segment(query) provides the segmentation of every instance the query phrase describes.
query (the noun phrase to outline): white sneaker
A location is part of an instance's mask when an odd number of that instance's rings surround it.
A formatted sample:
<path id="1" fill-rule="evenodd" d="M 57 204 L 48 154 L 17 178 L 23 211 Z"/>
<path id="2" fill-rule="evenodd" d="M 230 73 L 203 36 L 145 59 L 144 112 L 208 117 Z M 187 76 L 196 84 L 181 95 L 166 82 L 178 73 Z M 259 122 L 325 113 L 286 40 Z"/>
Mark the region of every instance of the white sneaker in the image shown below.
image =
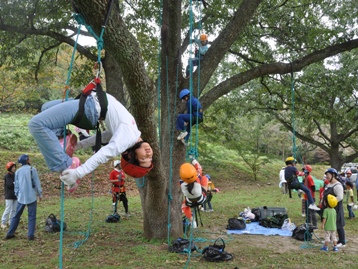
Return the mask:
<path id="1" fill-rule="evenodd" d="M 338 243 L 337 246 L 339 248 L 343 248 L 347 245 L 344 244 L 344 246 L 342 243 Z"/>
<path id="2" fill-rule="evenodd" d="M 314 204 L 310 204 L 308 208 L 316 211 L 320 211 L 321 209 Z"/>
<path id="3" fill-rule="evenodd" d="M 302 217 L 306 217 L 306 214 L 302 214 Z"/>
<path id="4" fill-rule="evenodd" d="M 131 215 L 128 213 L 125 214 L 126 217 L 130 217 Z"/>
<path id="5" fill-rule="evenodd" d="M 188 132 L 186 131 L 182 131 L 177 138 L 177 140 L 181 140 L 185 138 L 187 136 Z"/>
<path id="6" fill-rule="evenodd" d="M 5 224 L 1 224 L 1 228 L 3 229 L 7 229 L 7 225 Z"/>

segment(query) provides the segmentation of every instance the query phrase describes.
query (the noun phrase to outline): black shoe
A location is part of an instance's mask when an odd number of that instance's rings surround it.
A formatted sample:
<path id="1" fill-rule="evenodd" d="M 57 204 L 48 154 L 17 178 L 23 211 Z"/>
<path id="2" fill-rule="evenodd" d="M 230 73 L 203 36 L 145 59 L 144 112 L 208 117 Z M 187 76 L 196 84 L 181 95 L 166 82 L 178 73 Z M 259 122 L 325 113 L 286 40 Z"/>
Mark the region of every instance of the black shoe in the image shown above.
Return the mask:
<path id="1" fill-rule="evenodd" d="M 10 239 L 15 238 L 15 235 L 9 235 L 7 234 L 5 238 L 5 240 L 9 240 Z"/>
<path id="2" fill-rule="evenodd" d="M 28 240 L 31 241 L 35 240 L 35 237 L 33 236 L 28 236 Z"/>

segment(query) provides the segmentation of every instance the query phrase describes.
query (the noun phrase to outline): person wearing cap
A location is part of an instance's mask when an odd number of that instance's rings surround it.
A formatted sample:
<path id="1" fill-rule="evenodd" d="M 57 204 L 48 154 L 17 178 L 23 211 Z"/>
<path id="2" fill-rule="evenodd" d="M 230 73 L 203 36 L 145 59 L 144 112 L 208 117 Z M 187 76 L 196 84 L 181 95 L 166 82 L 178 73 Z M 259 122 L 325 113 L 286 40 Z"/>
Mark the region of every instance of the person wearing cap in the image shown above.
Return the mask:
<path id="1" fill-rule="evenodd" d="M 303 184 L 299 182 L 298 178 L 297 177 L 298 173 L 299 173 L 296 167 L 295 168 L 296 160 L 292 157 L 288 157 L 285 162 L 286 163 L 285 174 L 285 180 L 287 181 L 289 190 L 295 189 L 296 190 L 302 190 L 307 196 L 307 197 L 309 204 L 308 208 L 313 210 L 320 211 L 320 208 L 316 206 L 309 189 Z"/>
<path id="2" fill-rule="evenodd" d="M 21 154 L 18 159 L 18 163 L 22 165 L 15 173 L 15 184 L 14 191 L 18 201 L 17 206 L 16 212 L 13 218 L 12 218 L 10 226 L 5 238 L 6 240 L 14 238 L 18 226 L 25 207 L 27 207 L 28 211 L 28 227 L 27 234 L 28 240 L 34 240 L 35 238 L 36 221 L 37 207 L 37 199 L 41 200 L 42 196 L 42 190 L 40 182 L 36 168 L 31 166 L 29 156 L 26 154 Z"/>
<path id="3" fill-rule="evenodd" d="M 335 168 L 328 168 L 325 173 L 326 178 L 329 182 L 325 188 L 323 195 L 322 202 L 322 208 L 325 209 L 328 205 L 327 197 L 328 197 L 329 193 L 337 198 L 338 203 L 335 208 L 337 215 L 336 223 L 337 229 L 338 238 L 337 247 L 345 247 L 346 243 L 344 225 L 345 227 L 344 210 L 343 206 L 344 190 L 342 185 L 337 179 L 338 173 Z"/>
<path id="4" fill-rule="evenodd" d="M 29 130 L 36 142 L 50 170 L 61 173 L 60 178 L 64 183 L 70 189 L 75 185 L 77 181 L 93 171 L 101 164 L 105 163 L 111 159 L 122 154 L 121 165 L 124 172 L 133 177 L 138 178 L 145 176 L 153 167 L 152 160 L 153 156 L 153 152 L 149 143 L 142 140 L 141 135 L 134 118 L 125 107 L 110 94 L 104 93 L 106 101 L 106 106 L 102 109 L 98 100 L 97 92 L 93 91 L 87 97 L 85 101 L 83 111 L 83 116 L 91 126 L 98 126 L 98 122 L 103 121 L 106 130 L 101 133 L 101 143 L 106 145 L 101 148 L 86 161 L 74 170 L 69 168 L 72 164 L 72 159 L 63 149 L 60 144 L 56 135 L 57 132 L 63 130 L 64 126 L 74 123 L 80 108 L 80 103 L 78 99 L 70 100 L 63 102 L 58 100 L 50 105 L 45 104 L 47 109 L 36 115 L 29 121 L 28 126 Z M 77 142 L 73 147 L 74 151 L 83 148 L 88 148 L 96 145 L 96 135 L 93 135 L 88 138 Z M 107 111 L 104 120 L 101 116 L 102 111 Z"/>
<path id="5" fill-rule="evenodd" d="M 6 230 L 7 226 L 7 222 L 11 223 L 11 219 L 12 219 L 16 212 L 17 204 L 17 198 L 14 191 L 14 186 L 15 176 L 16 166 L 15 162 L 8 162 L 6 165 L 7 174 L 4 177 L 5 205 L 5 209 L 2 216 L 1 228 Z"/>
<path id="6" fill-rule="evenodd" d="M 126 196 L 125 179 L 125 174 L 121 168 L 120 167 L 121 161 L 119 160 L 115 160 L 114 163 L 114 169 L 110 172 L 109 181 L 112 185 L 112 201 L 114 208 L 114 212 L 117 213 L 117 206 L 118 202 L 122 202 L 124 207 L 126 216 L 128 217 L 130 216 L 128 212 L 128 200 Z"/>

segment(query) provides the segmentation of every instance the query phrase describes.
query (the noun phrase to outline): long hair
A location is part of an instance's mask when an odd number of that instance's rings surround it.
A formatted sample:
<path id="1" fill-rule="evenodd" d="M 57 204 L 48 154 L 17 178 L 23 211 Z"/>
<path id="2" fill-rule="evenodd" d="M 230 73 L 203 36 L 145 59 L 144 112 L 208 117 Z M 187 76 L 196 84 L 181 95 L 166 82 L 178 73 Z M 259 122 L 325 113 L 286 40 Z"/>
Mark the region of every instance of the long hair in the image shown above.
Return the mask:
<path id="1" fill-rule="evenodd" d="M 188 192 L 193 195 L 192 191 L 194 187 L 194 183 L 197 181 L 195 181 L 191 183 L 188 183 L 186 187 L 187 187 Z"/>
<path id="2" fill-rule="evenodd" d="M 124 158 L 129 162 L 127 163 L 133 164 L 139 166 L 139 162 L 136 157 L 136 149 L 140 148 L 143 143 L 148 143 L 145 141 L 141 141 L 136 143 L 131 147 L 126 150 L 126 151 L 122 153 L 123 158 Z"/>

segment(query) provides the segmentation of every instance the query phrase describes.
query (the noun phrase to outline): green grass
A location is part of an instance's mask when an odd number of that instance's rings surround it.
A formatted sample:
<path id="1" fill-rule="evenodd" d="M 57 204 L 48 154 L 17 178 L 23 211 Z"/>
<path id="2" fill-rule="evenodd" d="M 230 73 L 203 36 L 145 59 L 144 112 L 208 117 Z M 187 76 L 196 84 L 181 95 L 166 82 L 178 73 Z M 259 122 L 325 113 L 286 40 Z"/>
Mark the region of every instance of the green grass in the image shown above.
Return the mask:
<path id="1" fill-rule="evenodd" d="M 218 237 L 223 237 L 226 242 L 226 250 L 234 255 L 234 260 L 226 263 L 219 264 L 202 261 L 198 252 L 193 252 L 189 261 L 186 255 L 168 252 L 167 242 L 154 241 L 148 242 L 142 235 L 142 216 L 139 196 L 129 197 L 131 218 L 122 218 L 120 223 L 105 223 L 105 217 L 111 213 L 111 199 L 109 195 L 105 195 L 95 198 L 90 235 L 87 241 L 78 248 L 73 248 L 73 244 L 85 239 L 89 224 L 92 201 L 91 197 L 74 198 L 66 197 L 65 202 L 65 220 L 69 229 L 64 233 L 63 246 L 63 268 L 232 268 L 236 266 L 241 269 L 246 268 L 327 268 L 338 259 L 341 266 L 336 268 L 354 268 L 357 257 L 354 245 L 358 228 L 355 222 L 347 222 L 346 228 L 348 247 L 338 253 L 323 253 L 319 250 L 320 242 L 312 247 L 301 242 L 287 237 L 250 235 L 238 235 L 228 236 L 225 229 L 228 218 L 237 216 L 245 207 L 270 206 L 281 206 L 287 208 L 289 216 L 296 225 L 304 222 L 300 212 L 301 203 L 296 194 L 292 200 L 281 193 L 277 186 L 278 178 L 273 178 L 268 180 L 270 184 L 263 182 L 253 182 L 249 180 L 237 180 L 230 182 L 224 178 L 216 180 L 216 184 L 222 191 L 214 195 L 213 202 L 214 212 L 200 214 L 204 225 L 195 230 L 193 235 L 201 249 L 210 244 Z M 59 217 L 59 197 L 51 197 L 42 201 L 38 206 L 38 229 L 36 234 L 40 239 L 30 243 L 26 238 L 27 215 L 25 211 L 15 239 L 6 241 L 0 241 L 0 246 L 2 251 L 0 268 L 56 268 L 59 263 L 59 234 L 49 234 L 44 231 L 44 223 L 48 214 L 53 213 Z M 318 230 L 318 236 L 323 236 L 322 230 Z M 4 209 L 3 202 L 0 207 L 1 213 Z M 5 237 L 5 231 L 1 231 L 1 236 Z M 123 211 L 121 205 L 119 209 Z"/>

